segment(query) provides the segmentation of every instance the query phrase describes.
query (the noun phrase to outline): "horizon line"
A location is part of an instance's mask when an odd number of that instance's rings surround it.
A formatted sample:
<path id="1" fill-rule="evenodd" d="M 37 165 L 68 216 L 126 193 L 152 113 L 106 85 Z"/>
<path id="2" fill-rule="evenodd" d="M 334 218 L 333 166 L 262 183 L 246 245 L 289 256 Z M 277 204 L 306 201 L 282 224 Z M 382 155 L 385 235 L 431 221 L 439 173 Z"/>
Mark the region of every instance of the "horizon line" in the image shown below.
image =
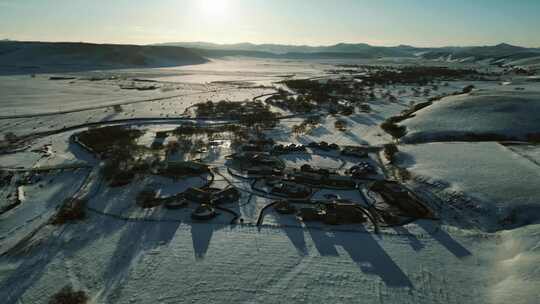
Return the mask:
<path id="1" fill-rule="evenodd" d="M 144 44 L 140 43 L 103 42 L 64 40 L 22 40 L 6 38 L 1 38 L 0 42 L 18 42 L 41 43 L 77 43 L 86 44 L 109 45 L 122 45 L 145 46 L 152 46 L 168 44 L 179 44 L 183 43 L 187 44 L 192 43 L 202 43 L 213 44 L 219 46 L 225 46 L 243 44 L 250 44 L 255 46 L 272 45 L 294 47 L 309 47 L 313 48 L 324 47 L 330 47 L 342 44 L 351 45 L 358 45 L 363 44 L 372 47 L 382 47 L 386 48 L 405 47 L 420 48 L 418 49 L 427 48 L 456 48 L 479 47 L 491 47 L 501 45 L 507 45 L 515 47 L 536 49 L 540 47 L 532 46 L 526 46 L 502 42 L 490 44 L 451 45 L 437 46 L 419 46 L 403 43 L 395 45 L 378 45 L 361 42 L 339 42 L 332 44 L 294 44 L 270 42 L 258 43 L 243 41 L 245 42 L 223 43 L 204 41 L 177 41 L 157 42 Z"/>

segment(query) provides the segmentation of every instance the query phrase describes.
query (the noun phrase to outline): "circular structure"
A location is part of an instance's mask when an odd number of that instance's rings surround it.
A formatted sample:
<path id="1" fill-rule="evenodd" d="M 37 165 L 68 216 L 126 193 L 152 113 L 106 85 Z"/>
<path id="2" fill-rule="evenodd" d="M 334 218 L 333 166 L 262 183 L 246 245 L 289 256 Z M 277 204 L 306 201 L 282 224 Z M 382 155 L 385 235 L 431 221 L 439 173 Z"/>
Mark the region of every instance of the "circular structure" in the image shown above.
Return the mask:
<path id="1" fill-rule="evenodd" d="M 208 220 L 214 218 L 217 214 L 215 210 L 212 206 L 205 204 L 203 204 L 198 207 L 192 212 L 191 217 L 196 220 Z"/>
<path id="2" fill-rule="evenodd" d="M 277 202 L 274 206 L 274 210 L 279 213 L 282 214 L 292 214 L 296 212 L 296 208 L 293 206 L 287 201 L 279 201 L 281 202 Z"/>
<path id="3" fill-rule="evenodd" d="M 168 202 L 167 202 L 164 204 L 167 209 L 179 209 L 187 207 L 189 205 L 188 201 L 187 201 L 183 199 L 179 199 L 181 200 L 176 200 Z"/>

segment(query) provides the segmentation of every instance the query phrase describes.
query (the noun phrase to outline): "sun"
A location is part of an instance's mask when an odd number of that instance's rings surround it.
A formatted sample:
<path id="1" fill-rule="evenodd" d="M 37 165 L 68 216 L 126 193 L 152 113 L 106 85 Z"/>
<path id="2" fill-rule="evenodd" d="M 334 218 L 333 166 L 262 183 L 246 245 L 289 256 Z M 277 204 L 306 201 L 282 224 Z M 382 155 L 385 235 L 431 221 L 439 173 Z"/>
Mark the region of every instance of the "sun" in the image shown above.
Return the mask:
<path id="1" fill-rule="evenodd" d="M 228 5 L 228 1 L 226 0 L 198 0 L 200 4 L 199 4 L 202 12 L 205 16 L 213 18 L 219 18 L 224 17 L 227 15 Z"/>

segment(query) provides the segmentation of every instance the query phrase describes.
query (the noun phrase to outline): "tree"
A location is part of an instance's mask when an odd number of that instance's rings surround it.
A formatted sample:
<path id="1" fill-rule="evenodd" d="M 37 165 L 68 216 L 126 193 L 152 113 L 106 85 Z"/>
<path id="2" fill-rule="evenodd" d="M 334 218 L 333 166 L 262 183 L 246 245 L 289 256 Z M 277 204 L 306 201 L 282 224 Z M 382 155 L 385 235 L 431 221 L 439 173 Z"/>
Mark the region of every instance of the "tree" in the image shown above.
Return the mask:
<path id="1" fill-rule="evenodd" d="M 476 87 L 473 85 L 469 85 L 465 87 L 464 87 L 462 91 L 462 93 L 467 94 L 472 92 L 472 90 Z"/>
<path id="2" fill-rule="evenodd" d="M 392 143 L 388 144 L 386 144 L 383 146 L 385 157 L 390 161 L 388 162 L 393 163 L 394 161 L 394 155 L 399 152 L 399 151 L 396 145 Z"/>
<path id="3" fill-rule="evenodd" d="M 335 128 L 342 132 L 346 131 L 347 122 L 343 120 L 337 120 L 335 123 Z"/>
<path id="4" fill-rule="evenodd" d="M 113 109 L 115 113 L 119 113 L 123 112 L 123 109 L 121 105 L 115 105 L 114 104 Z"/>
<path id="5" fill-rule="evenodd" d="M 17 141 L 17 136 L 12 132 L 6 132 L 4 135 L 5 140 L 9 142 L 9 143 L 13 143 Z"/>
<path id="6" fill-rule="evenodd" d="M 406 134 L 406 127 L 404 126 L 400 126 L 396 124 L 389 121 L 386 121 L 381 124 L 381 128 L 386 132 L 391 135 L 394 139 L 398 140 Z"/>

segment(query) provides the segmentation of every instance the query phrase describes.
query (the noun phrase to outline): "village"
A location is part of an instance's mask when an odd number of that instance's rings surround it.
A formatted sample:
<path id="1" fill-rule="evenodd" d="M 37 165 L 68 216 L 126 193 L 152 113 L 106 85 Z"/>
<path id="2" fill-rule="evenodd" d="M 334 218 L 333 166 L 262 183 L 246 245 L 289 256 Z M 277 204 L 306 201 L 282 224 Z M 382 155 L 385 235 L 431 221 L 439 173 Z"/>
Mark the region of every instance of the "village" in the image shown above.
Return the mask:
<path id="1" fill-rule="evenodd" d="M 402 288 L 410 288 L 409 280 L 377 244 L 394 237 L 413 250 L 411 258 L 425 243 L 461 259 L 472 254 L 447 232 L 447 225 L 457 229 L 473 228 L 482 231 L 515 225 L 521 218 L 513 213 L 493 222 L 489 209 L 462 193 L 449 192 L 444 183 L 418 175 L 415 159 L 408 153 L 422 147 L 429 152 L 437 147 L 430 144 L 414 145 L 415 135 L 422 130 L 413 124 L 417 117 L 454 99 L 465 98 L 482 90 L 509 90 L 502 83 L 509 77 L 525 77 L 512 70 L 386 65 L 335 65 L 324 69 L 317 77 L 299 78 L 284 76 L 277 81 L 258 86 L 248 86 L 244 83 L 209 84 L 208 92 L 196 93 L 195 97 L 162 97 L 143 102 L 109 105 L 93 109 L 3 120 L 6 135 L 0 146 L 3 163 L 0 167 L 0 215 L 13 230 L 5 231 L 3 256 L 8 257 L 45 250 L 41 244 L 48 241 L 55 231 L 78 228 L 93 242 L 121 231 L 125 240 L 118 259 L 129 249 L 132 237 L 139 243 L 141 252 L 171 242 L 175 234 L 189 231 L 192 244 L 186 247 L 197 262 L 215 253 L 218 237 L 241 230 L 256 239 L 249 246 L 272 244 L 273 233 L 282 233 L 297 256 L 335 254 L 333 248 L 344 248 L 358 265 L 370 264 L 373 269 L 361 272 Z M 118 82 L 122 85 L 131 81 L 121 77 L 104 76 L 91 80 L 81 77 L 51 76 L 54 86 L 64 81 L 108 85 Z M 512 145 L 523 138 L 467 132 L 461 140 L 505 140 L 506 153 L 520 147 Z M 357 242 L 377 249 L 367 255 L 349 246 Z M 351 233 L 351 240 L 341 243 L 339 233 Z M 168 86 L 172 84 L 152 81 L 152 86 Z M 271 254 L 275 248 L 266 248 L 261 254 Z M 443 153 L 438 153 L 427 161 L 438 160 Z M 136 78 L 131 82 L 145 84 L 144 79 Z M 219 250 L 229 247 L 220 241 Z M 216 94 L 216 86 L 225 92 Z"/>
<path id="2" fill-rule="evenodd" d="M 364 226 L 377 233 L 386 227 L 407 224 L 417 219 L 438 219 L 428 199 L 422 198 L 407 186 L 408 172 L 394 165 L 395 154 L 400 152 L 395 143 L 407 133 L 404 127 L 397 124 L 444 97 L 470 92 L 474 86 L 457 89 L 448 82 L 465 81 L 495 81 L 501 77 L 501 72 L 482 72 L 472 69 L 452 69 L 445 67 L 402 67 L 363 65 L 339 65 L 320 80 L 284 79 L 274 92 L 255 97 L 253 101 L 205 101 L 186 107 L 180 117 L 153 118 L 142 124 L 137 124 L 138 119 L 126 119 L 110 124 L 89 123 L 23 136 L 11 134 L 4 143 L 4 151 L 15 151 L 36 138 L 69 133 L 69 145 L 76 145 L 91 156 L 95 165 L 84 185 L 101 184 L 98 190 L 75 195 L 72 200 L 66 199 L 64 204 L 69 211 L 75 201 L 79 209 L 107 214 L 107 205 L 93 203 L 106 186 L 116 196 L 127 188 L 131 194 L 134 184 L 146 184 L 124 204 L 127 210 L 109 215 L 129 219 L 137 208 L 171 210 L 173 217 L 166 219 L 182 221 L 206 221 L 239 225 L 269 225 L 265 218 L 285 217 L 293 219 L 300 228 L 307 222 L 318 222 L 324 225 Z M 394 140 L 372 145 L 368 143 L 340 145 L 334 142 L 320 141 L 289 142 L 286 138 L 276 140 L 275 131 L 285 127 L 290 130 L 289 139 L 305 136 L 327 123 L 325 116 L 335 117 L 333 127 L 338 134 L 347 135 L 354 126 L 348 116 L 373 116 L 374 105 L 381 102 L 402 107 L 401 112 L 382 121 L 379 127 Z M 3 212 L 14 208 L 21 203 L 15 190 Z M 36 149 L 45 158 L 50 156 L 50 144 Z M 400 96 L 410 96 L 416 100 L 403 108 Z M 120 115 L 125 112 L 124 107 L 115 104 L 113 111 Z M 61 76 L 50 78 L 56 81 L 65 81 Z M 77 211 L 73 220 L 79 220 L 81 212 Z M 69 213 L 63 213 L 64 220 L 69 221 Z M 170 190 L 162 192 L 164 185 Z M 117 77 L 107 77 L 114 82 Z"/>
<path id="3" fill-rule="evenodd" d="M 159 194 L 160 190 L 149 187 L 141 190 L 133 203 L 141 208 L 189 209 L 191 220 L 210 221 L 221 213 L 231 218 L 229 222 L 234 225 L 241 224 L 264 225 L 264 218 L 269 209 L 277 216 L 293 216 L 300 222 L 320 222 L 327 225 L 368 224 L 376 233 L 382 227 L 406 223 L 419 218 L 435 218 L 433 212 L 404 185 L 386 179 L 386 170 L 381 159 L 383 148 L 370 146 L 349 146 L 341 147 L 335 143 L 313 142 L 307 145 L 277 144 L 270 138 L 252 134 L 238 125 L 223 126 L 218 149 L 225 139 L 238 145 L 227 147 L 232 154 L 217 156 L 225 162 L 216 167 L 212 162 L 205 162 L 205 156 L 213 147 L 206 143 L 199 144 L 199 150 L 186 153 L 180 151 L 178 139 L 193 134 L 188 127 L 194 128 L 199 133 L 209 132 L 216 136 L 218 132 L 209 126 L 188 124 L 169 131 L 157 131 L 149 147 L 136 144 L 138 138 L 144 136 L 144 130 L 116 126 L 91 129 L 73 135 L 72 140 L 104 162 L 102 173 L 109 186 L 114 188 L 129 187 L 132 181 L 150 176 L 161 176 L 171 179 L 176 183 L 189 183 L 188 179 L 199 178 L 203 184 L 183 187 L 184 191 L 163 196 Z M 269 202 L 256 208 L 261 210 L 255 218 L 245 217 L 237 207 L 248 195 L 251 202 L 257 202 L 256 197 Z M 311 158 L 321 156 L 340 164 L 336 168 L 319 167 L 314 163 L 304 162 L 300 165 L 286 161 L 290 156 Z M 335 190 L 333 195 L 319 196 L 320 190 Z M 227 183 L 215 183 L 216 176 L 221 176 Z M 351 198 L 346 197 L 351 192 L 357 193 Z M 340 191 L 347 192 L 342 198 Z"/>

